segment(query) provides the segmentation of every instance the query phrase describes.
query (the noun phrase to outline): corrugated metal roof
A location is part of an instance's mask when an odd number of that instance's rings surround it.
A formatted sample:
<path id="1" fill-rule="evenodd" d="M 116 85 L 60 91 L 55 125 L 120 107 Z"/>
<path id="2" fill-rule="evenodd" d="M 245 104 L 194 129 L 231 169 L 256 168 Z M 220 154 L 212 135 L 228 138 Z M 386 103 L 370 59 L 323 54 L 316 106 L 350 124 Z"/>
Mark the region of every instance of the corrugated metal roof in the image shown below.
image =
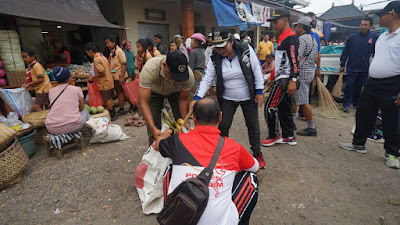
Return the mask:
<path id="1" fill-rule="evenodd" d="M 123 29 L 123 27 L 112 24 L 105 19 L 100 10 L 96 1 L 94 0 L 38 0 L 33 1 L 27 0 L 0 0 L 0 14 L 12 15 L 26 18 L 30 18 L 51 21 L 90 26 L 114 28 Z"/>
<path id="2" fill-rule="evenodd" d="M 335 6 L 331 8 L 323 14 L 321 16 L 322 18 L 329 19 L 341 19 L 348 18 L 361 17 L 366 16 L 366 14 L 357 8 L 355 5 L 351 4 L 352 5 Z"/>

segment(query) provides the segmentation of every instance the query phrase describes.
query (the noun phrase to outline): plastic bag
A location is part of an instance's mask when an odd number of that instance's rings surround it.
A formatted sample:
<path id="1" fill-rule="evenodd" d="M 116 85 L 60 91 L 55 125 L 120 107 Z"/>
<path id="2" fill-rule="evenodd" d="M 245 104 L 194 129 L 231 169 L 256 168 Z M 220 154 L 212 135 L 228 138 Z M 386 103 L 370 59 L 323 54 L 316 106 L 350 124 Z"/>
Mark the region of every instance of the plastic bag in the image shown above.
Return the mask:
<path id="1" fill-rule="evenodd" d="M 159 213 L 162 209 L 164 205 L 163 188 L 163 176 L 168 167 L 173 161 L 169 158 L 164 158 L 159 152 L 155 150 L 155 141 L 144 153 L 142 160 L 135 170 L 135 185 L 139 196 L 142 209 L 144 214 Z"/>
<path id="2" fill-rule="evenodd" d="M 90 138 L 90 143 L 102 143 L 115 141 L 122 140 L 129 138 L 126 134 L 122 132 L 122 128 L 118 125 L 114 124 L 109 124 L 109 121 L 107 117 L 104 117 L 100 118 L 93 118 L 89 119 L 86 123 L 89 127 L 93 129 L 92 136 L 91 140 Z"/>
<path id="3" fill-rule="evenodd" d="M 0 89 L 0 96 L 11 109 L 11 110 L 15 112 L 21 117 L 22 117 L 26 114 L 32 112 L 33 106 L 33 101 L 31 96 L 28 91 L 24 88 L 17 88 L 15 89 Z"/>
<path id="4" fill-rule="evenodd" d="M 104 105 L 104 101 L 99 90 L 97 86 L 96 80 L 95 79 L 92 83 L 88 81 L 87 82 L 88 91 L 89 101 L 89 105 L 95 107 L 102 106 Z"/>
<path id="5" fill-rule="evenodd" d="M 139 102 L 138 96 L 139 84 L 139 76 L 137 76 L 135 80 L 131 81 L 132 82 L 122 84 L 122 86 L 126 94 L 129 99 L 130 103 L 133 105 L 137 105 Z"/>
<path id="6" fill-rule="evenodd" d="M 164 174 L 172 162 L 171 158 L 165 158 L 159 153 L 161 152 L 155 150 L 155 141 L 144 153 L 142 160 L 135 170 L 135 184 L 139 197 L 142 208 L 144 214 L 159 213 L 162 209 L 164 205 L 164 201 L 163 178 Z M 162 122 L 162 126 L 161 133 L 170 128 L 165 122 Z M 183 129 L 184 134 L 189 131 Z"/>

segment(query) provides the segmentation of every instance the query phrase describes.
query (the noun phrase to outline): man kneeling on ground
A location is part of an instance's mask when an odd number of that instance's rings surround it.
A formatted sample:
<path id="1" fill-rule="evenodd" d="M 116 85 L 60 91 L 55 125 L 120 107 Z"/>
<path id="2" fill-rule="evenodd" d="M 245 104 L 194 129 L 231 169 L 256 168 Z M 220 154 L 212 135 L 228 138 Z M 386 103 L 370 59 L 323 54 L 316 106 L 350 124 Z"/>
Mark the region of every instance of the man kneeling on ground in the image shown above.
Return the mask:
<path id="1" fill-rule="evenodd" d="M 255 174 L 259 169 L 258 161 L 250 155 L 244 147 L 229 138 L 225 137 L 225 143 L 223 147 L 218 160 L 214 169 L 214 173 L 209 184 L 209 200 L 207 206 L 198 223 L 199 225 L 204 224 L 217 224 L 221 225 L 242 224 L 249 224 L 249 219 L 258 199 L 258 182 Z M 193 108 L 193 120 L 196 127 L 189 133 L 183 133 L 169 137 L 173 130 L 167 130 L 157 138 L 156 149 L 159 150 L 162 156 L 171 158 L 173 162 L 171 167 L 164 176 L 164 192 L 165 196 L 173 191 L 182 181 L 192 177 L 196 177 L 209 163 L 213 155 L 219 140 L 220 134 L 218 126 L 222 119 L 222 115 L 219 105 L 214 98 L 206 97 L 197 101 Z"/>

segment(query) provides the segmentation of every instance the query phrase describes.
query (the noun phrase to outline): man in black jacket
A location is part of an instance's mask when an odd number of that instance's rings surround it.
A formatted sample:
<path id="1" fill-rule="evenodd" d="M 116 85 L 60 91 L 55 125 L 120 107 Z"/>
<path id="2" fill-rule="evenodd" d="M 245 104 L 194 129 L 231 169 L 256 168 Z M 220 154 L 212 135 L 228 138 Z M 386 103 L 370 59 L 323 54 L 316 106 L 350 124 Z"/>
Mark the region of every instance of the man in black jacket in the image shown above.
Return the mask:
<path id="1" fill-rule="evenodd" d="M 257 57 L 253 49 L 246 44 L 234 39 L 231 31 L 225 27 L 218 27 L 214 30 L 212 42 L 215 48 L 210 60 L 207 63 L 205 74 L 201 82 L 193 99 L 197 100 L 204 97 L 209 89 L 214 78 L 217 78 L 217 96 L 222 112 L 222 120 L 219 126 L 222 136 L 228 136 L 237 107 L 240 105 L 243 112 L 248 130 L 249 139 L 253 155 L 258 161 L 261 168 L 265 168 L 265 162 L 262 155 L 260 147 L 260 134 L 257 105 L 261 108 L 263 96 L 264 81 L 260 65 Z"/>
<path id="2" fill-rule="evenodd" d="M 161 54 L 166 55 L 168 52 L 166 47 L 162 41 L 162 36 L 161 34 L 157 34 L 155 35 L 154 36 L 154 41 L 156 45 L 157 50 L 161 53 Z"/>

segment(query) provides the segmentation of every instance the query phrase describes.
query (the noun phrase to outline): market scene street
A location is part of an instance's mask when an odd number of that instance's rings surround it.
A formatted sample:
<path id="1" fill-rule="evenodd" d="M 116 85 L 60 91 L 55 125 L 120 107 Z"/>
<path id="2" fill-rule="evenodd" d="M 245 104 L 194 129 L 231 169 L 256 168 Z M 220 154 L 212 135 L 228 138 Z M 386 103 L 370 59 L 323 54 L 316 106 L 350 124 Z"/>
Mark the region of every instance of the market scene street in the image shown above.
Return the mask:
<path id="1" fill-rule="evenodd" d="M 72 1 L 48 0 L 20 1 L 0 0 L 0 145 L 0 224 L 161 224 L 238 225 L 259 224 L 400 224 L 400 194 L 396 191 L 400 184 L 399 174 L 400 164 L 400 1 L 356 0 L 222 0 L 132 1 L 80 0 Z"/>

